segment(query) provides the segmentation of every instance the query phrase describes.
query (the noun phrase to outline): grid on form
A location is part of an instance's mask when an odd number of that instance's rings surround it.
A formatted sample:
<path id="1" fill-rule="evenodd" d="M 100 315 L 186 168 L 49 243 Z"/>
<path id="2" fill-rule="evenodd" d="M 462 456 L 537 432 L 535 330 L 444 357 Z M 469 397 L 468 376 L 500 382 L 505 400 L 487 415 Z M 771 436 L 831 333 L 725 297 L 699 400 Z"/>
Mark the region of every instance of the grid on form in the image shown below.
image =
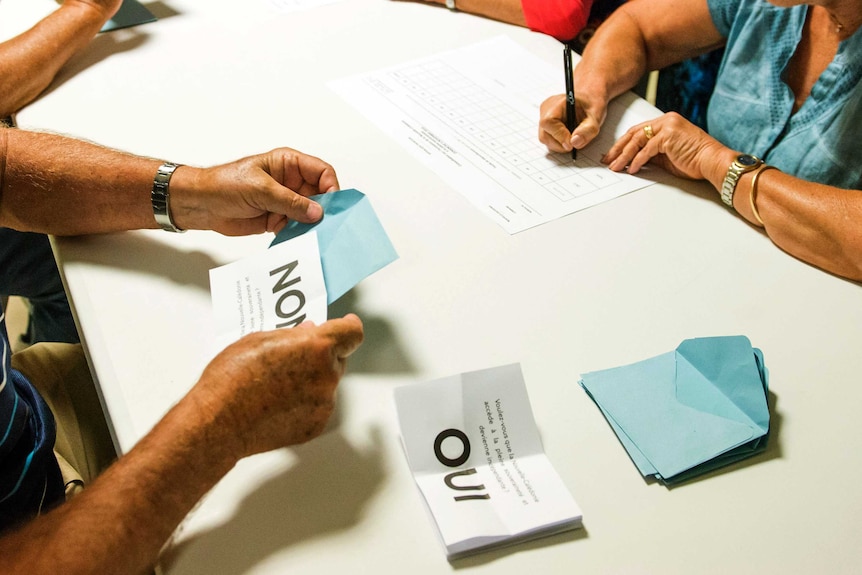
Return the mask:
<path id="1" fill-rule="evenodd" d="M 549 154 L 536 137 L 536 120 L 528 118 L 461 73 L 442 62 L 428 62 L 404 67 L 392 73 L 400 85 L 416 96 L 414 102 L 445 124 L 465 141 L 497 163 L 528 177 L 562 201 L 578 198 L 619 182 L 620 178 L 583 153 L 573 162 L 567 154 Z M 575 171 L 571 169 L 573 164 L 581 169 Z"/>

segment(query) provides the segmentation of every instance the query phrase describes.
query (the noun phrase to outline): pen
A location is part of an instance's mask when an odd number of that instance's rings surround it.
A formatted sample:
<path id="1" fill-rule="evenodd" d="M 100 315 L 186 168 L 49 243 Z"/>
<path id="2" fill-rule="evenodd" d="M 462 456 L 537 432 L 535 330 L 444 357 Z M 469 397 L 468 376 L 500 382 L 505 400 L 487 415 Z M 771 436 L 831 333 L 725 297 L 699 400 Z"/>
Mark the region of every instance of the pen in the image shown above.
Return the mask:
<path id="1" fill-rule="evenodd" d="M 574 129 L 576 124 L 575 101 L 572 64 L 571 54 L 571 50 L 568 44 L 564 44 L 564 64 L 566 91 L 566 124 L 570 134 Z M 577 159 L 577 150 L 573 147 L 571 151 L 571 156 L 573 160 Z"/>

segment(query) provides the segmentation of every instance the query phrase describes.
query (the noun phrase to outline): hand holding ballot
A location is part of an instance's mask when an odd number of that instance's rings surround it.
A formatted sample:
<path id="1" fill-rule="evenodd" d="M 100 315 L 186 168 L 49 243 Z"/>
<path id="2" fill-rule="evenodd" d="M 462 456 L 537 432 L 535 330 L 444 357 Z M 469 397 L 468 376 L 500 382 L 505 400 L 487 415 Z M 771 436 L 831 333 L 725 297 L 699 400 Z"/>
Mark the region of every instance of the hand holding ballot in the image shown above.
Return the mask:
<path id="1" fill-rule="evenodd" d="M 231 236 L 280 231 L 291 220 L 307 223 L 317 222 L 324 213 L 319 204 L 309 199 L 310 196 L 337 190 L 339 186 L 334 168 L 325 161 L 290 148 L 278 148 L 267 153 L 251 156 L 226 164 L 204 169 L 190 169 L 184 166 L 178 167 L 171 180 L 171 213 L 178 228 L 185 229 L 209 229 Z"/>
<path id="2" fill-rule="evenodd" d="M 327 319 L 327 306 L 364 278 L 398 258 L 397 254 L 365 195 L 353 188 L 318 196 L 311 202 L 325 210 L 325 215 L 318 223 L 306 224 L 292 221 L 279 232 L 269 249 L 210 271 L 211 291 L 216 324 L 217 344 L 219 348 L 251 332 L 296 326 L 307 320 L 319 323 Z"/>
<path id="3" fill-rule="evenodd" d="M 235 459 L 285 446 L 307 442 L 321 433 L 333 410 L 337 384 L 344 372 L 347 359 L 363 341 L 363 325 L 357 316 L 349 314 L 343 318 L 330 320 L 320 325 L 302 324 L 295 329 L 269 331 L 250 334 L 228 347 L 208 365 L 198 383 L 189 395 L 210 411 L 209 415 L 222 423 L 225 437 L 218 443 Z"/>

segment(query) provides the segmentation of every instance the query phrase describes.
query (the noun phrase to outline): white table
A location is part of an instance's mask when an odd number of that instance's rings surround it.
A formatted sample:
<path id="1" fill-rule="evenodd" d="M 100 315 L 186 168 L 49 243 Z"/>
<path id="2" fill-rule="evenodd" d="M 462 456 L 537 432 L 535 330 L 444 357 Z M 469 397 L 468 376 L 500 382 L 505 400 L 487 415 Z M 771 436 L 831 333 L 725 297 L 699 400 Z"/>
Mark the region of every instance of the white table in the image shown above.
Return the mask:
<path id="1" fill-rule="evenodd" d="M 168 573 L 442 573 L 456 569 L 476 573 L 855 573 L 862 555 L 858 542 L 862 500 L 858 486 L 860 434 L 862 297 L 858 286 L 817 270 L 779 251 L 767 237 L 727 211 L 707 186 L 670 181 L 510 237 L 325 86 L 326 81 L 395 64 L 503 33 L 555 65 L 560 55 L 556 41 L 516 27 L 418 4 L 385 0 L 349 0 L 290 15 L 274 13 L 263 0 L 170 0 L 151 5 L 162 18 L 154 24 L 101 37 L 61 75 L 54 89 L 18 116 L 19 125 L 61 131 L 136 153 L 205 166 L 284 144 L 323 157 L 337 168 L 342 185 L 368 193 L 401 259 L 366 280 L 333 306 L 332 316 L 355 310 L 365 321 L 367 340 L 354 357 L 340 389 L 338 413 L 328 432 L 310 445 L 268 453 L 241 462 L 200 505 L 164 556 Z M 406 465 L 398 437 L 391 389 L 398 385 L 520 361 L 547 453 L 584 511 L 585 529 L 447 564 Z M 271 237 L 227 238 L 203 231 L 180 235 L 148 231 L 56 241 L 55 246 L 119 446 L 127 451 L 194 382 L 213 351 L 208 269 L 264 248 Z M 772 436 L 767 453 L 673 490 L 643 481 L 595 405 L 576 383 L 580 373 L 629 363 L 671 350 L 687 337 L 744 334 L 763 351 L 771 377 Z M 50 0 L 4 0 L 0 6 L 4 36 L 34 13 L 54 8 Z"/>

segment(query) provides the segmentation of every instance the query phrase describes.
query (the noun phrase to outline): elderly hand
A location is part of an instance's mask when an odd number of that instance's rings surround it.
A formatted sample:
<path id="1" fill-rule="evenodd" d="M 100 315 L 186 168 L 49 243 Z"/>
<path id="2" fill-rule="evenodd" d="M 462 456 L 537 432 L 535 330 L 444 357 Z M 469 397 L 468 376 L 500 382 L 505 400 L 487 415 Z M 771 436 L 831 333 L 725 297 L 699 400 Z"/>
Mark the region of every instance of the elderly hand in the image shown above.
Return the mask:
<path id="1" fill-rule="evenodd" d="M 295 328 L 253 333 L 230 345 L 210 363 L 187 398 L 196 400 L 214 435 L 222 435 L 216 442 L 236 458 L 309 441 L 322 432 L 334 408 L 336 387 L 344 372 L 347 357 L 355 351 L 363 340 L 363 325 L 357 316 L 350 314 L 317 326 L 308 322 Z"/>
<path id="2" fill-rule="evenodd" d="M 626 171 L 633 174 L 638 172 L 646 163 L 653 162 L 672 174 L 689 179 L 708 179 L 718 188 L 735 153 L 726 147 L 677 113 L 669 112 L 654 120 L 638 124 L 629 129 L 611 148 L 602 159 L 613 171 Z"/>
<path id="3" fill-rule="evenodd" d="M 582 149 L 592 141 L 598 134 L 607 114 L 607 102 L 597 98 L 589 98 L 587 94 L 582 94 L 575 88 L 576 99 L 575 108 L 577 123 L 573 131 L 569 132 L 566 126 L 566 98 L 564 94 L 553 96 L 545 100 L 540 106 L 539 139 L 551 152 L 570 152 L 573 148 Z"/>
<path id="4" fill-rule="evenodd" d="M 171 180 L 171 214 L 178 227 L 193 229 L 209 229 L 231 236 L 280 231 L 289 219 L 309 224 L 322 218 L 322 208 L 307 197 L 314 195 L 337 190 L 339 185 L 334 168 L 324 161 L 289 148 L 280 148 L 264 154 L 244 158 L 228 164 L 202 169 L 183 166 L 177 169 Z"/>

